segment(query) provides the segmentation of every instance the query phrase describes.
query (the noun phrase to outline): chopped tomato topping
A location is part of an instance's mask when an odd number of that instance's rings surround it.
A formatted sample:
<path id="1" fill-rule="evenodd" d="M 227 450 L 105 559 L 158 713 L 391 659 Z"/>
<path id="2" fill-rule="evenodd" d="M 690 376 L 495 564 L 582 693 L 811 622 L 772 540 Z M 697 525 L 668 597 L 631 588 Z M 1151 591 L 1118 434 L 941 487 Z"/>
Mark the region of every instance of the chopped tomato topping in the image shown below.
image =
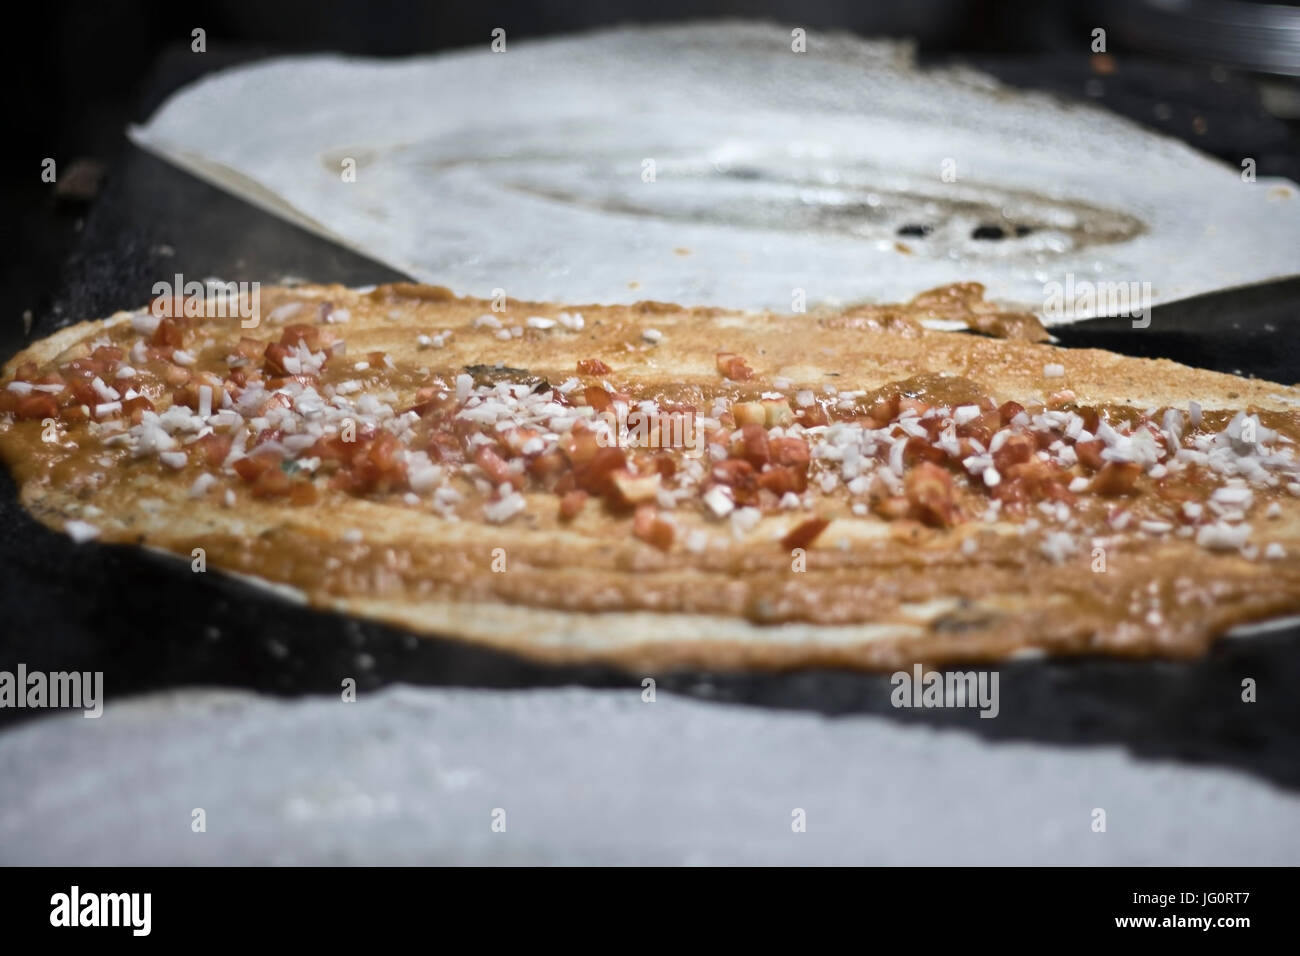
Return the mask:
<path id="1" fill-rule="evenodd" d="M 265 371 L 267 375 L 283 376 L 290 374 L 285 366 L 284 361 L 287 356 L 291 354 L 291 349 L 286 345 L 279 343 L 268 343 L 264 349 Z"/>
<path id="2" fill-rule="evenodd" d="M 796 548 L 806 548 L 830 525 L 830 519 L 815 517 L 806 520 L 797 525 L 781 539 L 781 545 L 786 550 L 792 550 Z"/>
<path id="3" fill-rule="evenodd" d="M 232 444 L 232 436 L 228 433 L 223 434 L 211 433 L 197 440 L 194 445 L 202 454 L 207 467 L 214 468 L 220 467 L 229 455 Z"/>
<path id="4" fill-rule="evenodd" d="M 609 393 L 599 386 L 589 386 L 584 389 L 584 395 L 587 404 L 599 413 L 605 412 L 612 407 L 612 399 Z"/>
<path id="5" fill-rule="evenodd" d="M 742 459 L 728 459 L 714 464 L 710 473 L 713 483 L 726 485 L 731 488 L 733 498 L 738 505 L 749 505 L 757 501 L 758 479 L 753 467 L 750 463 Z"/>
<path id="6" fill-rule="evenodd" d="M 807 479 L 806 468 L 801 469 L 793 466 L 770 466 L 758 476 L 758 486 L 780 497 L 789 492 L 801 494 L 807 489 Z"/>
<path id="7" fill-rule="evenodd" d="M 586 463 L 575 468 L 575 478 L 577 487 L 599 496 L 608 496 L 615 490 L 612 479 L 615 473 L 626 470 L 626 455 L 620 447 L 599 447 Z"/>
<path id="8" fill-rule="evenodd" d="M 388 492 L 404 486 L 406 481 L 405 467 L 400 455 L 402 448 L 401 442 L 391 432 L 381 431 L 372 437 L 352 443 L 356 449 L 346 467 L 334 478 L 338 485 L 353 493 Z"/>
<path id="9" fill-rule="evenodd" d="M 1088 489 L 1095 493 L 1108 496 L 1125 495 L 1134 493 L 1136 481 L 1141 472 L 1141 466 L 1133 462 L 1106 462 L 1093 478 Z"/>
<path id="10" fill-rule="evenodd" d="M 280 344 L 289 347 L 295 347 L 300 344 L 305 344 L 310 351 L 315 352 L 320 350 L 321 342 L 321 331 L 319 327 L 306 324 L 296 323 L 285 326 L 280 339 Z"/>
<path id="11" fill-rule="evenodd" d="M 880 396 L 870 408 L 867 415 L 869 426 L 875 428 L 883 428 L 895 419 L 899 412 L 899 396 L 895 393 Z"/>
<path id="12" fill-rule="evenodd" d="M 719 373 L 728 379 L 735 381 L 749 380 L 754 375 L 753 371 L 744 358 L 734 353 L 726 352 L 718 352 L 716 356 L 716 367 Z"/>
<path id="13" fill-rule="evenodd" d="M 994 466 L 1000 472 L 1005 473 L 1014 465 L 1028 462 L 1036 450 L 1036 443 L 1030 435 L 1011 434 L 993 455 Z"/>
<path id="14" fill-rule="evenodd" d="M 252 483 L 251 494 L 256 498 L 276 497 L 290 493 L 292 483 L 289 477 L 279 466 L 264 470 Z"/>
<path id="15" fill-rule="evenodd" d="M 1074 445 L 1076 456 L 1080 464 L 1092 471 L 1100 470 L 1105 463 L 1100 454 L 1106 445 L 1101 439 L 1085 442 L 1079 442 Z"/>
<path id="16" fill-rule="evenodd" d="M 951 527 L 956 521 L 956 511 L 952 478 L 946 470 L 932 463 L 922 462 L 908 472 L 904 480 L 905 493 L 913 516 L 926 524 L 942 527 Z"/>
<path id="17" fill-rule="evenodd" d="M 574 489 L 561 497 L 559 508 L 559 513 L 561 520 L 570 521 L 581 512 L 589 497 L 588 492 L 580 489 Z"/>
<path id="18" fill-rule="evenodd" d="M 794 437 L 783 437 L 769 440 L 769 448 L 772 461 L 780 465 L 807 468 L 810 461 L 810 450 L 806 439 Z"/>
<path id="19" fill-rule="evenodd" d="M 653 457 L 651 464 L 655 472 L 665 479 L 673 477 L 676 473 L 677 469 L 677 465 L 676 461 L 672 455 L 666 452 L 661 452 Z"/>
<path id="20" fill-rule="evenodd" d="M 999 407 L 998 412 L 1001 423 L 1004 426 L 1009 425 L 1013 418 L 1025 411 L 1024 407 L 1019 403 L 1012 401 L 1007 401 Z"/>
<path id="21" fill-rule="evenodd" d="M 264 474 L 272 470 L 279 471 L 279 456 L 264 452 L 260 454 L 248 455 L 238 459 L 232 463 L 232 467 L 241 478 L 248 482 L 254 482 Z"/>
<path id="22" fill-rule="evenodd" d="M 796 421 L 805 428 L 812 428 L 829 424 L 829 418 L 824 408 L 819 403 L 805 408 L 800 408 L 796 414 Z M 883 427 L 884 421 L 877 427 Z"/>
<path id="23" fill-rule="evenodd" d="M 563 454 L 556 449 L 536 456 L 529 460 L 527 467 L 527 472 L 545 487 L 552 488 L 560 476 L 566 472 L 569 466 Z"/>
<path id="24" fill-rule="evenodd" d="M 562 446 L 566 455 L 575 468 L 585 467 L 594 457 L 597 452 L 601 447 L 594 433 L 585 427 L 575 427 Z"/>
<path id="25" fill-rule="evenodd" d="M 522 489 L 524 485 L 524 476 L 510 471 L 506 462 L 490 445 L 480 445 L 475 454 L 475 462 L 484 472 L 488 479 L 495 486 L 505 483 L 510 484 L 517 489 Z"/>
<path id="26" fill-rule="evenodd" d="M 918 436 L 913 436 L 907 439 L 904 448 L 904 460 L 906 464 L 911 465 L 918 462 L 926 461 L 936 463 L 942 463 L 948 458 L 947 453 L 942 449 L 932 444 L 927 440 Z"/>
<path id="27" fill-rule="evenodd" d="M 655 508 L 651 506 L 642 506 L 636 510 L 633 527 L 634 535 L 662 551 L 670 550 L 675 536 L 675 526 L 669 521 L 659 517 Z"/>
<path id="28" fill-rule="evenodd" d="M 740 440 L 740 456 L 757 469 L 760 469 L 770 461 L 770 452 L 767 432 L 763 426 L 754 424 L 742 426 L 742 436 Z"/>
<path id="29" fill-rule="evenodd" d="M 31 394 L 20 398 L 14 411 L 17 419 L 41 419 L 58 417 L 59 413 L 58 406 L 53 396 L 46 394 Z"/>
<path id="30" fill-rule="evenodd" d="M 158 325 L 149 340 L 149 344 L 158 347 L 181 348 L 183 344 L 183 331 L 180 324 L 176 319 L 169 316 L 161 319 Z"/>

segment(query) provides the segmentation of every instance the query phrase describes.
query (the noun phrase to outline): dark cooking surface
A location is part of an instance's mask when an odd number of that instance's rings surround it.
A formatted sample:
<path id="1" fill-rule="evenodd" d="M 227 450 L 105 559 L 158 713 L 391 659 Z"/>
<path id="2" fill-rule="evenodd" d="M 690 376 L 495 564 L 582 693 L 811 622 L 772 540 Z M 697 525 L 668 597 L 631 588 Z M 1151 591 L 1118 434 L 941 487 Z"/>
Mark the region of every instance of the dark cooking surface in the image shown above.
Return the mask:
<path id="1" fill-rule="evenodd" d="M 502 687 L 567 684 L 638 687 L 641 679 L 598 670 L 552 669 L 448 641 L 419 639 L 389 628 L 286 605 L 214 574 L 194 575 L 185 564 L 125 549 L 73 544 L 30 519 L 16 503 L 12 482 L 0 478 L 0 606 L 7 622 L 0 640 L 0 668 L 103 670 L 108 698 L 180 685 L 236 686 L 283 694 L 337 693 L 344 677 L 355 677 L 362 691 L 392 682 Z M 659 687 L 710 699 L 836 713 L 869 712 L 902 721 L 961 727 L 991 738 L 1122 745 L 1135 754 L 1235 766 L 1300 789 L 1300 754 L 1294 744 L 1300 716 L 1300 628 L 1221 643 L 1203 660 L 1179 663 L 1096 660 L 1022 662 L 1001 667 L 1001 715 L 984 721 L 973 711 L 892 709 L 888 677 L 836 672 L 808 672 L 774 676 L 658 675 Z M 288 225 L 125 145 L 102 195 L 88 211 L 79 244 L 48 314 L 38 315 L 33 334 L 44 335 L 68 319 L 94 317 L 147 301 L 152 283 L 175 273 L 269 282 L 286 275 L 358 285 L 398 278 L 394 272 Z M 1293 281 L 1240 294 L 1214 296 L 1155 311 L 1151 328 L 1136 333 L 1123 322 L 1091 323 L 1059 333 L 1065 344 L 1096 346 L 1292 382 L 1300 379 L 1292 316 L 1300 302 L 1300 282 Z M 1178 105 L 1160 126 L 1236 163 L 1233 154 L 1261 156 L 1260 173 L 1298 174 L 1285 127 L 1264 117 L 1239 88 L 1194 71 L 1144 67 L 1106 79 L 1102 103 L 1150 123 L 1151 89 L 1178 89 L 1181 104 L 1197 104 L 1208 118 L 1207 133 L 1192 134 L 1195 110 Z M 1086 62 L 1016 60 L 978 64 L 1012 81 L 1080 96 L 1089 77 Z M 176 56 L 164 61 L 140 117 L 194 73 L 196 58 Z M 1258 681 L 1258 703 L 1241 702 L 1241 680 Z M 0 722 L 19 721 L 33 712 L 3 709 Z"/>

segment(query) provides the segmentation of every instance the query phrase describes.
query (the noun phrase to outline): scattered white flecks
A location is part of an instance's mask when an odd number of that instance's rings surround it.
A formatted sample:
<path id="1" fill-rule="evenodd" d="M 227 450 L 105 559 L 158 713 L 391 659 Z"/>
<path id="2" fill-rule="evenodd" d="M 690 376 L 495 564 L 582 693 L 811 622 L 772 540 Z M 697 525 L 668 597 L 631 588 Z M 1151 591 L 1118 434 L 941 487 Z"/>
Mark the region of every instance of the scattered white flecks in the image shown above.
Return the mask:
<path id="1" fill-rule="evenodd" d="M 344 531 L 342 535 L 342 540 L 348 543 L 353 544 L 360 543 L 363 539 L 363 533 L 358 529 L 352 528 Z"/>
<path id="2" fill-rule="evenodd" d="M 445 347 L 447 340 L 453 336 L 453 330 L 440 330 L 432 335 L 424 334 L 417 335 L 417 345 L 421 348 L 431 348 L 440 349 Z"/>
<path id="3" fill-rule="evenodd" d="M 730 518 L 732 534 L 738 537 L 744 536 L 753 530 L 762 518 L 762 513 L 758 508 L 750 507 L 742 507 L 731 512 Z"/>
<path id="4" fill-rule="evenodd" d="M 981 408 L 977 405 L 966 405 L 964 406 L 959 406 L 953 410 L 953 419 L 957 425 L 964 425 L 981 416 Z"/>
<path id="5" fill-rule="evenodd" d="M 554 319 L 538 316 L 531 316 L 525 319 L 525 325 L 529 328 L 539 330 L 548 330 L 555 327 L 558 322 Z"/>
<path id="6" fill-rule="evenodd" d="M 1286 551 L 1283 545 L 1277 542 L 1270 542 L 1265 549 L 1264 554 L 1267 559 L 1274 560 L 1279 560 L 1286 557 Z"/>
<path id="7" fill-rule="evenodd" d="M 1185 516 L 1190 520 L 1194 521 L 1200 518 L 1204 510 L 1203 505 L 1197 502 L 1188 501 L 1183 503 L 1182 510 Z"/>
<path id="8" fill-rule="evenodd" d="M 84 521 L 74 519 L 65 522 L 65 532 L 77 543 L 83 543 L 99 537 L 100 529 L 96 526 Z"/>
<path id="9" fill-rule="evenodd" d="M 175 349 L 172 355 L 172 360 L 175 364 L 183 366 L 193 366 L 196 362 L 195 357 L 190 353 L 181 349 Z"/>
<path id="10" fill-rule="evenodd" d="M 513 337 L 510 329 L 500 329 L 494 333 L 494 338 L 501 341 L 508 341 Z"/>
<path id="11" fill-rule="evenodd" d="M 526 509 L 526 500 L 518 492 L 512 491 L 496 501 L 484 505 L 483 512 L 485 518 L 490 522 L 497 524 L 503 523 Z"/>
<path id="12" fill-rule="evenodd" d="M 497 330 L 502 329 L 502 323 L 494 315 L 488 314 L 483 314 L 474 319 L 472 324 L 473 328 L 485 328 Z"/>
<path id="13" fill-rule="evenodd" d="M 115 401 L 121 398 L 121 394 L 115 389 L 106 385 L 97 375 L 92 381 L 92 388 L 101 399 L 106 402 L 110 402 Z"/>
<path id="14" fill-rule="evenodd" d="M 578 331 L 584 329 L 585 321 L 581 313 L 574 313 L 562 312 L 558 314 L 557 319 L 562 327 L 571 331 Z"/>
<path id="15" fill-rule="evenodd" d="M 978 549 L 978 541 L 972 536 L 964 539 L 961 544 L 961 550 L 964 555 L 968 557 L 974 555 Z"/>
<path id="16" fill-rule="evenodd" d="M 188 496 L 191 498 L 201 498 L 217 481 L 216 476 L 210 473 L 205 472 L 197 477 L 188 490 Z"/>
<path id="17" fill-rule="evenodd" d="M 735 505 L 730 493 L 724 486 L 715 485 L 704 494 L 703 499 L 705 505 L 718 518 L 725 517 L 733 511 Z"/>
<path id="18" fill-rule="evenodd" d="M 657 344 L 663 339 L 663 333 L 659 330 L 653 328 L 649 328 L 642 331 L 642 339 L 651 344 Z"/>
<path id="19" fill-rule="evenodd" d="M 1090 482 L 1088 478 L 1081 476 L 1077 476 L 1071 480 L 1068 486 L 1069 491 L 1076 494 L 1085 491 L 1089 486 Z"/>
<path id="20" fill-rule="evenodd" d="M 794 510 L 800 508 L 802 503 L 798 495 L 793 492 L 786 492 L 780 500 L 779 504 L 782 509 L 787 510 Z"/>
<path id="21" fill-rule="evenodd" d="M 161 452 L 158 457 L 161 462 L 169 467 L 176 469 L 184 468 L 188 461 L 186 453 L 182 451 Z"/>
<path id="22" fill-rule="evenodd" d="M 1062 364 L 1048 363 L 1043 366 L 1043 375 L 1047 378 L 1062 378 L 1065 374 L 1065 369 Z"/>
<path id="23" fill-rule="evenodd" d="M 693 529 L 687 536 L 685 540 L 685 546 L 687 550 L 693 553 L 700 553 L 707 549 L 708 543 L 708 534 L 702 529 Z"/>
<path id="24" fill-rule="evenodd" d="M 1236 506 L 1249 509 L 1253 499 L 1253 494 L 1249 488 L 1243 487 L 1222 487 L 1215 490 L 1211 496 L 1211 500 L 1221 505 Z"/>
<path id="25" fill-rule="evenodd" d="M 984 483 L 987 487 L 992 488 L 997 487 L 1001 481 L 1001 475 L 993 466 L 985 467 L 982 475 Z"/>
<path id="26" fill-rule="evenodd" d="M 1165 534 L 1173 530 L 1173 525 L 1167 521 L 1147 519 L 1140 522 L 1139 526 L 1142 531 L 1151 534 Z"/>
<path id="27" fill-rule="evenodd" d="M 144 336 L 152 336 L 160 323 L 162 317 L 155 315 L 150 310 L 145 312 L 133 314 L 130 321 L 133 329 L 137 334 Z"/>
<path id="28" fill-rule="evenodd" d="M 811 407 L 815 402 L 815 396 L 812 390 L 804 389 L 797 392 L 795 396 L 796 404 L 802 407 Z"/>
<path id="29" fill-rule="evenodd" d="M 1280 503 L 1276 502 L 1272 502 L 1267 509 L 1264 516 L 1269 519 L 1275 519 L 1281 516 L 1282 511 Z"/>
<path id="30" fill-rule="evenodd" d="M 1250 525 L 1244 524 L 1234 526 L 1221 522 L 1202 526 L 1197 530 L 1196 539 L 1197 545 L 1212 550 L 1239 550 L 1248 540 L 1252 530 Z"/>
<path id="31" fill-rule="evenodd" d="M 267 316 L 268 321 L 273 324 L 278 324 L 284 322 L 298 313 L 303 307 L 302 301 L 296 301 L 283 304 L 272 310 Z"/>
<path id="32" fill-rule="evenodd" d="M 1045 534 L 1040 545 L 1040 552 L 1047 558 L 1055 563 L 1062 563 L 1077 551 L 1078 547 L 1073 536 L 1069 532 L 1061 531 L 1053 531 Z"/>

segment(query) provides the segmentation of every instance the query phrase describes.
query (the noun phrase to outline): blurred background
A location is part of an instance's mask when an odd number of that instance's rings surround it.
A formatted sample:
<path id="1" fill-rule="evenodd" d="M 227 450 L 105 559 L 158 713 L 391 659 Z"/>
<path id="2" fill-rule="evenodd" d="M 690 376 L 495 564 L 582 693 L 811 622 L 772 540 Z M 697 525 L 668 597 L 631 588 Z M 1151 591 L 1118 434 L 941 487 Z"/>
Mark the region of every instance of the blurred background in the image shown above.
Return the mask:
<path id="1" fill-rule="evenodd" d="M 923 62 L 969 62 L 1010 84 L 1095 102 L 1237 165 L 1244 155 L 1257 159 L 1259 175 L 1300 176 L 1300 6 L 1235 0 L 1082 0 L 1070 4 L 1036 0 L 752 0 L 571 0 L 562 4 L 512 0 L 489 4 L 406 2 L 395 0 L 261 3 L 209 0 L 187 3 L 66 1 L 32 8 L 6 59 L 17 143 L 2 154 L 6 174 L 0 181 L 7 246 L 0 268 L 0 347 L 7 355 L 19 346 L 30 323 L 61 309 L 56 293 L 88 211 L 128 146 L 122 133 L 128 123 L 142 121 L 171 91 L 207 71 L 275 54 L 324 50 L 392 57 L 488 43 L 493 28 L 504 27 L 511 42 L 626 22 L 661 22 L 714 17 L 766 18 L 812 29 L 839 29 L 865 36 L 911 37 Z M 59 160 L 59 188 L 40 181 L 43 158 Z M 207 54 L 190 53 L 191 30 L 206 30 Z M 1106 55 L 1093 52 L 1093 30 L 1105 29 Z"/>
<path id="2" fill-rule="evenodd" d="M 279 53 L 325 50 L 380 56 L 401 56 L 487 43 L 492 28 L 504 27 L 512 41 L 626 22 L 660 22 L 711 17 L 758 17 L 816 29 L 840 29 L 866 36 L 913 37 L 923 60 L 969 59 L 1008 82 L 1095 100 L 1173 135 L 1193 135 L 1199 148 L 1229 160 L 1248 154 L 1258 158 L 1261 172 L 1300 179 L 1295 137 L 1300 116 L 1300 6 L 1234 0 L 1095 0 L 1062 4 L 1037 0 L 798 0 L 572 0 L 562 3 L 516 1 L 481 4 L 386 0 L 264 3 L 210 0 L 187 3 L 67 1 L 33 6 L 5 61 L 18 135 L 15 147 L 3 151 L 6 174 L 0 184 L 9 242 L 0 293 L 7 331 L 25 310 L 49 308 L 41 293 L 51 288 L 75 237 L 82 208 L 125 145 L 122 131 L 128 122 L 142 120 L 179 82 L 212 68 Z M 76 181 L 59 197 L 39 179 L 40 160 L 47 156 L 88 162 Z M 1093 63 L 1092 30 L 1102 27 L 1113 62 Z M 190 33 L 197 26 L 207 31 L 208 57 L 189 55 Z M 1109 72 L 1122 63 L 1122 77 Z"/>

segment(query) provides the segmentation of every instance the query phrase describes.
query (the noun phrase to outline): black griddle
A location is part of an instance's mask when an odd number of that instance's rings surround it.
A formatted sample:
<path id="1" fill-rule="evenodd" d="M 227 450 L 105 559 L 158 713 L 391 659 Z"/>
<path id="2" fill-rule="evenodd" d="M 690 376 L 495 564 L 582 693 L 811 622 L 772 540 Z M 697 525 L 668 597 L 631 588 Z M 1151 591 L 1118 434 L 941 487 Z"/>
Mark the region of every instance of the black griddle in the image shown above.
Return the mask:
<path id="1" fill-rule="evenodd" d="M 0 668 L 104 671 L 107 699 L 180 686 L 235 686 L 278 695 L 338 694 L 343 678 L 355 678 L 360 694 L 390 683 L 520 688 L 574 684 L 640 691 L 642 676 L 655 676 L 660 690 L 741 705 L 807 710 L 833 715 L 868 713 L 902 722 L 959 728 L 991 739 L 1124 747 L 1136 756 L 1232 766 L 1300 790 L 1300 693 L 1300 628 L 1281 629 L 1253 638 L 1222 641 L 1203 659 L 1177 662 L 1086 658 L 1011 662 L 1001 666 L 1001 714 L 991 721 L 971 710 L 894 710 L 887 676 L 820 670 L 775 674 L 624 674 L 602 668 L 554 668 L 450 640 L 419 638 L 393 628 L 291 605 L 218 574 L 191 574 L 188 564 L 128 548 L 74 543 L 40 525 L 18 506 L 13 483 L 0 477 L 0 603 L 5 623 L 0 639 Z M 36 338 L 70 322 L 145 303 L 159 275 L 273 282 L 285 276 L 355 285 L 406 278 L 229 196 L 123 142 L 104 191 L 86 211 L 50 207 L 50 217 L 85 216 L 76 250 L 62 268 L 63 280 L 33 324 Z M 1179 101 L 1156 125 L 1236 164 L 1235 153 L 1260 156 L 1260 173 L 1300 177 L 1300 156 L 1286 127 L 1261 112 L 1247 84 L 1190 68 L 1127 63 L 1098 90 L 1085 59 L 980 59 L 976 65 L 1012 83 L 1095 100 L 1151 126 L 1153 101 L 1176 90 Z M 1300 281 L 1290 281 L 1156 308 L 1150 328 L 1135 333 L 1127 320 L 1097 320 L 1056 331 L 1063 345 L 1099 347 L 1288 382 L 1300 380 L 1300 349 L 1293 334 Z M 204 71 L 255 56 L 248 51 L 193 57 L 179 50 L 161 60 L 137 116 L 142 119 L 171 92 Z M 43 713 L 0 708 L 0 728 Z M 1249 676 L 1259 684 L 1256 704 L 1241 701 L 1241 681 Z"/>

